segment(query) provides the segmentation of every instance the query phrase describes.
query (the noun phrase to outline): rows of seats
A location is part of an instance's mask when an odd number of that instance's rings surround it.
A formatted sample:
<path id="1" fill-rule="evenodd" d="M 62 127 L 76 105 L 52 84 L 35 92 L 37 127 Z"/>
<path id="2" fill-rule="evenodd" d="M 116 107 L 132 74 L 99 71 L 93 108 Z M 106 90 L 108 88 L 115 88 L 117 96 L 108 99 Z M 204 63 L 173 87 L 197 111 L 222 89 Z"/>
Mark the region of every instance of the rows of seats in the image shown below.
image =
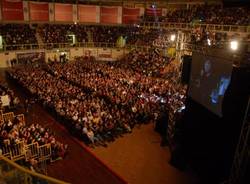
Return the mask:
<path id="1" fill-rule="evenodd" d="M 75 24 L 41 24 L 33 26 L 26 24 L 0 24 L 0 33 L 3 37 L 3 42 L 7 50 L 24 49 L 19 44 L 26 44 L 25 48 L 33 49 L 36 48 L 37 40 L 36 34 L 39 34 L 45 44 L 52 43 L 71 43 L 71 39 L 69 35 L 75 35 L 77 42 L 95 42 L 116 43 L 121 36 L 125 39 L 127 44 L 146 45 L 150 45 L 156 38 L 162 34 L 165 34 L 163 30 L 157 29 L 150 29 L 150 30 L 143 28 L 138 25 L 120 26 L 94 26 Z M 214 6 L 201 5 L 197 6 L 192 6 L 188 9 L 179 9 L 167 12 L 166 16 L 159 17 L 157 16 L 143 16 L 142 21 L 166 22 L 185 23 L 190 23 L 228 25 L 233 25 L 246 26 L 250 25 L 250 12 L 248 8 L 241 7 L 227 8 L 223 8 L 220 6 Z M 202 35 L 206 36 L 207 33 L 202 33 Z M 196 35 L 196 39 L 200 36 Z M 32 46 L 29 44 L 36 44 Z"/>
<path id="2" fill-rule="evenodd" d="M 12 112 L 5 112 L 4 114 L 2 110 L 0 112 L 0 150 L 2 155 L 14 161 L 24 161 L 25 166 L 29 167 L 32 166 L 36 171 L 40 171 L 39 164 L 46 161 L 52 161 L 56 160 L 65 156 L 67 147 L 57 140 L 56 139 L 52 130 L 35 123 L 31 124 L 27 124 L 24 117 L 24 114 L 20 114 L 16 115 Z"/>
<path id="3" fill-rule="evenodd" d="M 49 65 L 47 69 L 36 67 L 17 68 L 10 71 L 10 76 L 26 88 L 42 102 L 44 106 L 54 112 L 55 116 L 59 119 L 77 136 L 83 139 L 88 143 L 106 145 L 106 141 L 111 141 L 120 135 L 127 132 L 131 132 L 133 127 L 137 124 L 144 123 L 157 120 L 161 113 L 166 111 L 164 107 L 173 106 L 177 109 L 184 105 L 185 94 L 185 88 L 181 85 L 175 85 L 170 76 L 169 80 L 151 77 L 138 72 L 128 67 L 121 67 L 113 63 L 103 63 L 88 61 L 78 58 L 75 62 L 66 64 L 56 63 Z M 166 106 L 160 104 L 167 104 Z"/>
<path id="4" fill-rule="evenodd" d="M 179 9 L 172 11 L 168 11 L 166 15 L 161 17 L 145 16 L 142 21 L 149 21 L 166 22 L 187 23 L 192 23 L 192 22 L 209 24 L 230 25 L 235 25 L 248 26 L 250 23 L 250 12 L 249 8 L 240 7 L 226 8 L 221 7 L 221 5 L 199 5 L 195 6 L 192 6 L 188 9 Z"/>
<path id="5" fill-rule="evenodd" d="M 18 160 L 24 158 L 26 156 L 31 157 L 35 157 L 41 159 L 38 154 L 39 153 L 47 159 L 51 160 L 56 159 L 59 155 L 63 157 L 63 154 L 58 152 L 63 152 L 63 144 L 56 140 L 53 131 L 38 124 L 34 124 L 27 125 L 23 114 L 14 115 L 13 112 L 4 113 L 3 114 L 1 110 L 0 119 L 1 122 L 0 127 L 1 125 L 0 145 L 3 155 L 9 157 L 13 160 Z M 45 148 L 49 150 L 41 150 L 39 151 L 37 150 Z"/>
<path id="6" fill-rule="evenodd" d="M 4 44 L 6 45 L 6 49 L 8 50 L 12 50 L 17 49 L 17 48 L 18 47 L 14 45 L 27 44 L 37 44 L 37 40 L 35 34 L 36 34 L 36 30 L 35 28 L 31 28 L 28 24 L 0 24 L 0 35 L 2 35 Z M 18 48 L 18 49 L 22 49 L 20 48 Z"/>
<path id="7" fill-rule="evenodd" d="M 70 39 L 68 35 L 75 35 L 77 39 L 78 42 L 88 42 L 87 31 L 88 29 L 89 28 L 83 25 L 74 25 L 76 24 L 68 25 L 57 25 L 49 24 L 45 24 L 41 26 L 40 26 L 38 31 L 40 34 L 42 38 L 44 43 L 70 43 Z"/>
<path id="8" fill-rule="evenodd" d="M 0 34 L 3 36 L 4 44 L 7 50 L 23 49 L 20 44 L 37 44 L 36 31 L 40 36 L 44 44 L 65 43 L 72 43 L 72 39 L 69 35 L 75 35 L 76 41 L 81 43 L 92 42 L 113 43 L 114 45 L 121 36 L 125 39 L 127 44 L 135 44 L 142 45 L 149 44 L 149 40 L 154 40 L 159 33 L 160 32 L 156 30 L 152 30 L 148 31 L 138 27 L 134 26 L 123 27 L 117 26 L 89 26 L 77 24 L 45 24 L 37 26 L 37 30 L 36 28 L 31 29 L 29 25 L 23 24 L 7 24 L 1 25 Z M 25 45 L 25 47 L 29 47 L 31 50 L 31 45 Z M 54 47 L 58 47 L 58 45 L 54 45 Z M 33 50 L 36 46 L 32 46 Z M 90 41 L 89 37 L 93 38 Z M 22 30 L 22 32 L 18 31 Z"/>
<path id="9" fill-rule="evenodd" d="M 41 26 L 40 27 L 39 32 L 40 34 L 43 39 L 44 43 L 72 43 L 68 35 L 75 35 L 76 37 L 77 42 L 95 42 L 112 43 L 116 43 L 117 39 L 121 36 L 127 37 L 128 41 L 128 43 L 132 42 L 131 37 L 135 36 L 139 30 L 139 28 L 135 27 L 131 27 L 109 26 L 88 26 L 79 24 L 75 24 L 69 25 L 71 24 L 61 25 L 46 24 Z M 89 39 L 88 35 L 89 33 L 93 40 L 89 40 Z"/>
<path id="10" fill-rule="evenodd" d="M 168 57 L 162 57 L 158 50 L 153 48 L 148 51 L 134 50 L 132 51 L 116 63 L 113 63 L 114 66 L 124 68 L 128 68 L 133 71 L 147 76 L 160 77 L 164 78 L 166 75 L 170 75 L 172 74 L 170 72 L 166 73 L 165 71 L 167 70 L 170 65 L 169 65 L 173 59 Z M 171 77 L 170 76 L 167 78 L 169 79 Z"/>
<path id="11" fill-rule="evenodd" d="M 108 43 L 118 45 L 120 38 L 122 38 L 127 45 L 148 46 L 152 45 L 156 47 L 167 47 L 171 45 L 170 34 L 177 34 L 177 31 L 161 29 L 157 28 L 147 28 L 135 26 L 128 26 L 124 27 L 116 26 L 95 26 L 73 25 L 43 25 L 42 28 L 41 36 L 44 40 L 45 43 L 72 43 L 72 41 L 66 36 L 72 34 L 76 35 L 77 42 L 94 42 L 96 46 L 104 46 Z M 201 29 L 190 31 L 190 39 L 184 42 L 201 42 L 210 39 L 212 44 L 218 42 L 224 42 L 233 38 L 231 34 L 230 36 L 226 33 L 216 33 Z M 92 39 L 88 38 L 91 37 Z"/>

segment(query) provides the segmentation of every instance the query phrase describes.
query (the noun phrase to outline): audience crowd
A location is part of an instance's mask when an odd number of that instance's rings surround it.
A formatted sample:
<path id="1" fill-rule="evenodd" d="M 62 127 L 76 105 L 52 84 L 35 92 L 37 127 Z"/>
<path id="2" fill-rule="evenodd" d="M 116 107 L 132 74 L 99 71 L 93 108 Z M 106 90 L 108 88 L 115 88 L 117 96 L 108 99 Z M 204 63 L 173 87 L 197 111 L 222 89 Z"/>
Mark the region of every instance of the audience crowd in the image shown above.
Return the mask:
<path id="1" fill-rule="evenodd" d="M 39 27 L 39 33 L 44 43 L 72 43 L 72 37 L 70 36 L 74 35 L 76 36 L 77 42 L 88 42 L 88 37 L 87 32 L 89 27 L 84 25 L 75 24 L 69 25 L 71 24 L 58 24 L 52 25 L 54 24 L 45 24 Z"/>
<path id="2" fill-rule="evenodd" d="M 120 62 L 112 63 L 116 66 L 123 68 L 132 70 L 136 72 L 147 76 L 159 77 L 163 77 L 167 74 L 166 73 L 165 71 L 172 59 L 167 57 L 162 57 L 160 51 L 156 49 L 152 48 L 151 49 L 147 51 L 137 50 L 136 49 L 132 51 L 119 61 Z"/>
<path id="3" fill-rule="evenodd" d="M 149 77 L 138 72 L 128 67 L 122 68 L 118 65 L 111 62 L 105 63 L 91 61 L 86 61 L 80 57 L 75 62 L 63 64 L 59 63 L 52 63 L 46 68 L 23 68 L 13 69 L 9 74 L 27 89 L 41 101 L 47 107 L 53 110 L 59 118 L 64 120 L 66 126 L 76 135 L 86 140 L 90 143 L 105 145 L 105 141 L 114 140 L 115 137 L 127 132 L 131 132 L 136 123 L 145 123 L 151 121 L 155 121 L 160 113 L 163 107 L 173 106 L 177 109 L 183 107 L 185 96 L 185 88 L 181 85 L 174 85 L 169 76 L 169 80 Z"/>
<path id="4" fill-rule="evenodd" d="M 6 24 L 0 26 L 0 34 L 4 39 L 4 43 L 9 50 L 16 49 L 18 44 L 36 44 L 36 28 L 44 43 L 72 43 L 72 36 L 74 34 L 77 42 L 89 42 L 102 43 L 116 44 L 121 36 L 126 43 L 139 46 L 148 46 L 146 50 L 139 50 L 135 49 L 117 62 L 103 62 L 85 59 L 80 57 L 69 63 L 62 63 L 52 62 L 47 65 L 19 67 L 12 67 L 8 73 L 10 77 L 25 88 L 40 102 L 48 109 L 76 136 L 92 146 L 97 145 L 106 146 L 106 142 L 112 141 L 125 133 L 131 133 L 134 125 L 151 122 L 157 122 L 162 113 L 171 113 L 178 117 L 183 108 L 186 95 L 186 87 L 179 82 L 179 69 L 174 63 L 174 58 L 163 57 L 157 47 L 166 48 L 173 46 L 170 37 L 173 32 L 165 30 L 143 28 L 137 25 L 123 27 L 99 26 L 89 26 L 76 24 L 70 25 L 62 25 L 44 24 L 33 28 L 29 25 Z M 239 8 L 230 9 L 213 6 L 196 6 L 186 10 L 176 10 L 168 12 L 166 16 L 157 18 L 144 16 L 143 21 L 175 22 L 184 23 L 200 23 L 230 25 L 250 25 L 250 14 L 249 9 Z M 26 145 L 37 142 L 40 146 L 50 143 L 52 150 L 52 159 L 63 158 L 67 152 L 67 146 L 56 140 L 55 135 L 50 129 L 34 123 L 28 125 L 17 116 L 11 121 L 0 121 L 0 149 L 7 145 L 11 146 L 23 141 Z M 217 34 L 201 30 L 192 30 L 189 42 L 197 43 L 211 40 L 211 45 L 215 40 L 225 41 L 228 36 L 224 33 Z M 20 100 L 4 83 L 0 81 L 0 96 L 8 96 L 10 102 L 9 107 L 20 107 Z M 30 159 L 31 165 L 35 165 L 36 160 Z M 28 114 L 28 102 L 26 111 Z M 0 105 L 2 109 L 2 99 Z"/>
<path id="5" fill-rule="evenodd" d="M 99 44 L 109 43 L 116 44 L 118 38 L 122 36 L 122 37 L 126 39 L 127 43 L 132 43 L 136 41 L 137 40 L 140 33 L 142 29 L 140 29 L 137 27 L 131 26 L 127 27 L 115 26 L 88 26 L 79 24 L 67 25 L 60 25 L 46 24 L 42 26 L 41 25 L 39 33 L 43 39 L 44 43 L 72 43 L 72 41 L 69 36 L 70 35 L 75 35 L 76 37 L 76 41 L 81 43 L 84 42 L 95 42 L 96 46 L 101 46 L 96 44 L 101 43 Z"/>
<path id="6" fill-rule="evenodd" d="M 24 108 L 27 116 L 31 107 L 31 100 L 26 99 L 23 105 L 18 97 L 14 93 L 8 86 L 4 81 L 0 81 L 0 106 L 2 111 L 0 113 L 0 151 L 2 155 L 3 150 L 9 150 L 15 152 L 15 154 L 19 153 L 21 147 L 17 147 L 13 146 L 20 143 L 24 144 L 24 148 L 29 145 L 37 142 L 40 147 L 46 144 L 51 144 L 51 159 L 55 160 L 64 158 L 67 153 L 68 145 L 63 144 L 57 140 L 53 131 L 49 128 L 43 127 L 42 125 L 35 123 L 30 124 L 26 124 L 26 123 L 22 116 L 18 115 L 13 118 L 9 118 L 8 119 L 3 118 L 2 113 L 7 113 L 10 111 L 16 111 L 20 112 Z M 31 170 L 38 172 L 42 172 L 41 168 L 39 165 L 37 160 L 31 157 L 31 150 L 27 150 L 25 160 L 26 161 L 24 165 L 33 169 Z M 4 108 L 2 105 L 2 96 L 8 96 L 10 104 L 5 104 Z"/>
<path id="7" fill-rule="evenodd" d="M 173 40 L 171 40 L 171 35 L 176 35 L 178 31 L 153 28 L 144 28 L 136 25 L 123 27 L 107 26 L 85 26 L 77 24 L 78 25 L 44 25 L 42 29 L 41 36 L 44 40 L 42 40 L 46 43 L 54 43 L 52 47 L 58 47 L 57 43 L 73 43 L 68 35 L 76 35 L 77 42 L 94 42 L 94 46 L 98 47 L 99 46 L 120 46 L 118 41 L 121 41 L 128 45 L 135 45 L 138 47 L 148 47 L 152 46 L 162 48 L 167 48 L 171 46 L 175 47 L 174 42 L 176 38 Z M 221 42 L 229 40 L 231 38 L 225 33 L 215 33 L 201 29 L 195 29 L 190 32 L 189 37 L 187 33 L 186 33 L 188 40 L 185 40 L 185 42 L 207 44 L 207 39 L 211 39 L 211 45 L 217 44 Z"/>
<path id="8" fill-rule="evenodd" d="M 21 44 L 37 44 L 36 35 L 35 37 L 36 30 L 34 27 L 33 29 L 27 24 L 0 24 L 0 35 L 4 36 L 3 37 L 3 42 L 5 46 L 6 44 L 6 50 L 9 50 L 22 49 L 20 45 Z"/>
<path id="9" fill-rule="evenodd" d="M 248 26 L 250 23 L 250 9 L 246 7 L 247 8 L 239 7 L 227 8 L 223 8 L 219 5 L 196 5 L 186 9 L 177 9 L 173 11 L 168 11 L 166 15 L 161 17 L 145 16 L 142 21 L 172 22 L 179 23 L 203 23 L 210 24 L 231 25 L 235 25 Z"/>
<path id="10" fill-rule="evenodd" d="M 76 43 L 95 42 L 96 46 L 104 46 L 102 45 L 97 45 L 97 42 L 102 43 L 109 43 L 116 44 L 118 39 L 121 37 L 125 40 L 126 44 L 139 45 L 137 46 L 146 45 L 151 45 L 154 40 L 154 46 L 158 46 L 162 47 L 168 46 L 169 38 L 165 38 L 166 32 L 165 30 L 149 28 L 144 28 L 136 24 L 128 26 L 105 26 L 99 25 L 95 26 L 76 24 L 49 24 L 33 25 L 33 26 L 26 24 L 0 24 L 0 33 L 3 37 L 3 42 L 7 50 L 22 49 L 18 44 L 33 44 L 37 44 L 37 38 L 36 34 L 38 33 L 45 44 L 53 43 L 69 43 L 74 45 L 72 35 L 75 35 Z M 186 9 L 178 9 L 167 12 L 165 16 L 158 17 L 145 15 L 142 19 L 142 21 L 189 23 L 213 24 L 226 25 L 250 26 L 250 12 L 249 8 L 240 7 L 228 8 L 222 8 L 221 6 L 211 5 L 196 5 Z M 202 33 L 203 29 L 197 32 L 192 34 L 196 39 L 207 36 L 207 33 Z M 217 37 L 226 38 L 224 32 L 222 36 L 220 33 Z M 24 46 L 31 48 L 31 46 L 29 45 Z M 58 47 L 58 45 L 54 45 L 54 47 Z M 33 45 L 32 48 L 36 47 Z"/>
<path id="11" fill-rule="evenodd" d="M 37 27 L 39 34 L 45 44 L 48 44 L 46 48 L 58 48 L 60 43 L 62 44 L 65 43 L 74 46 L 73 41 L 73 35 L 75 35 L 75 43 L 93 42 L 95 43 L 91 44 L 97 47 L 102 46 L 106 47 L 115 46 L 122 47 L 123 44 L 119 45 L 119 41 L 123 42 L 128 45 L 134 45 L 139 48 L 140 47 L 148 47 L 148 48 L 152 46 L 160 48 L 167 48 L 171 47 L 175 48 L 175 42 L 171 39 L 171 35 L 176 35 L 177 38 L 177 32 L 173 30 L 171 31 L 163 29 L 145 28 L 136 25 L 132 26 L 121 27 L 105 26 L 86 26 L 77 24 L 71 25 L 60 25 L 46 24 Z M 199 44 L 213 46 L 223 46 L 228 40 L 238 38 L 237 35 L 228 36 L 227 33 L 216 33 L 202 29 L 195 29 L 190 32 L 185 34 L 185 43 Z M 37 43 L 36 39 L 35 32 L 26 25 L 14 25 L 6 24 L 4 27 L 2 24 L 2 31 L 9 35 L 13 33 L 18 32 L 17 34 L 14 34 L 10 37 L 3 34 L 3 38 L 11 39 L 15 40 L 17 36 L 20 44 L 25 44 L 26 40 L 30 40 L 29 43 Z M 35 48 L 33 44 L 32 48 L 31 45 L 9 45 L 5 48 L 8 50 L 25 49 Z M 21 26 L 25 27 L 30 30 L 25 30 L 21 37 L 19 37 L 19 33 L 18 31 Z M 12 65 L 18 62 L 12 60 L 8 62 Z M 7 41 L 11 44 L 15 44 L 13 41 Z M 4 40 L 4 45 L 9 43 Z M 30 33 L 25 33 L 27 31 Z"/>
<path id="12" fill-rule="evenodd" d="M 28 125 L 21 119 L 17 116 L 11 121 L 9 120 L 6 122 L 2 122 L 0 126 L 0 147 L 6 146 L 10 146 L 22 142 L 26 145 L 28 145 L 36 142 L 41 146 L 49 143 L 51 144 L 52 154 L 52 158 L 55 159 L 59 157 L 63 158 L 64 157 L 66 153 L 67 145 L 64 145 L 55 139 L 54 133 L 48 128 L 45 128 L 38 124 L 34 124 Z"/>

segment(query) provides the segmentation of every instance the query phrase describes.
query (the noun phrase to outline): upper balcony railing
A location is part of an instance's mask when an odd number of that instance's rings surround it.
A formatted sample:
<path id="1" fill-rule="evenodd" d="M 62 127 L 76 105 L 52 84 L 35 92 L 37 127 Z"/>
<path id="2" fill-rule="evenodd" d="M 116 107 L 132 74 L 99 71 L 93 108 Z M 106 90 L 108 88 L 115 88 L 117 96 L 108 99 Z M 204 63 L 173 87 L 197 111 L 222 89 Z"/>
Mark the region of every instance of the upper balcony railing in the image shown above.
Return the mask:
<path id="1" fill-rule="evenodd" d="M 121 50 L 125 51 L 125 50 L 129 51 L 135 49 L 144 50 L 148 50 L 153 46 L 151 45 L 131 45 L 127 44 L 123 47 L 119 47 L 116 43 L 96 42 L 83 42 L 74 44 L 69 43 L 50 43 L 41 45 L 35 44 L 27 44 L 11 45 L 7 45 L 1 50 L 4 51 L 20 51 L 31 52 L 28 50 L 54 50 L 54 52 L 59 51 L 69 51 L 70 48 L 78 48 L 76 47 L 89 48 L 96 49 L 97 56 L 98 54 L 98 48 L 107 49 L 114 49 Z M 179 54 L 183 55 L 184 54 L 190 54 L 194 51 L 202 52 L 207 51 L 211 49 L 229 49 L 229 42 L 219 44 L 210 46 L 201 44 L 183 43 L 183 44 L 181 48 L 176 48 L 174 45 L 169 47 L 163 46 L 154 46 L 154 48 L 156 48 L 162 53 L 166 53 L 166 49 L 170 48 L 174 48 L 175 49 L 171 57 L 178 53 Z M 230 57 L 242 57 L 247 56 L 247 53 L 242 53 L 242 51 L 238 52 L 233 52 L 229 51 L 231 52 L 227 52 Z M 245 64 L 249 65 L 247 58 L 246 61 L 242 63 L 241 59 L 235 64 L 242 64 L 246 63 Z M 247 45 L 250 44 L 250 41 L 240 43 L 243 45 Z"/>
<path id="2" fill-rule="evenodd" d="M 93 47 L 100 48 L 113 48 L 120 49 L 124 48 L 128 49 L 133 48 L 148 48 L 151 46 L 149 45 L 131 45 L 127 44 L 123 47 L 119 47 L 116 43 L 98 42 L 79 42 L 75 44 L 69 43 L 55 43 L 37 44 L 22 44 L 8 45 L 4 45 L 2 49 L 0 49 L 0 51 L 4 51 L 2 52 L 9 51 L 25 50 L 44 49 L 61 49 L 77 47 L 84 47 L 95 48 Z"/>
<path id="3" fill-rule="evenodd" d="M 246 33 L 250 33 L 250 25 L 248 26 L 230 25 L 209 24 L 188 23 L 183 23 L 165 22 L 142 22 L 141 21 L 140 26 L 150 28 L 162 28 L 169 29 L 186 30 L 197 29 L 199 28 L 204 29 L 209 31 L 220 32 L 229 32 Z"/>

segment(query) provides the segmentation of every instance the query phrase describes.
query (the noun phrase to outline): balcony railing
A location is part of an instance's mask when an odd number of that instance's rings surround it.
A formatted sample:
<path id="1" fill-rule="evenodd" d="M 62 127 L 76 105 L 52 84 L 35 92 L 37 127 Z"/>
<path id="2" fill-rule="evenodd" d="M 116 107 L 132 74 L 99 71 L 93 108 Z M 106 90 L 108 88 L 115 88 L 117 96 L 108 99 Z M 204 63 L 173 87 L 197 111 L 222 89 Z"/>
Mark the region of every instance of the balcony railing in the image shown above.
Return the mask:
<path id="1" fill-rule="evenodd" d="M 22 44 L 8 45 L 4 45 L 1 51 L 12 51 L 25 50 L 44 49 L 61 49 L 77 47 L 102 48 L 113 48 L 120 49 L 124 48 L 128 49 L 137 48 L 148 48 L 151 46 L 147 45 L 130 45 L 128 44 L 123 47 L 119 47 L 116 43 L 98 42 L 79 42 L 75 44 L 69 43 L 55 43 L 37 44 Z"/>
<path id="2" fill-rule="evenodd" d="M 231 32 L 246 33 L 250 33 L 250 25 L 248 26 L 230 25 L 209 24 L 188 23 L 183 23 L 165 22 L 143 22 L 139 24 L 143 27 L 154 28 L 158 28 L 175 29 L 188 30 L 201 28 L 206 30 L 220 32 Z"/>
<path id="3" fill-rule="evenodd" d="M 0 166 L 1 176 L 0 183 L 27 184 L 33 183 L 36 184 L 42 184 L 40 183 L 49 184 L 69 184 L 69 183 L 55 179 L 56 178 L 49 177 L 38 173 L 25 168 L 19 165 L 12 161 L 1 155 L 0 156 Z"/>
<path id="4" fill-rule="evenodd" d="M 80 42 L 75 44 L 69 43 L 58 43 L 36 44 L 26 44 L 8 45 L 4 45 L 3 49 L 0 52 L 13 51 L 24 51 L 29 52 L 28 50 L 54 50 L 66 51 L 71 48 L 76 48 L 81 47 L 88 48 L 92 48 L 99 49 L 97 48 L 108 49 L 115 49 L 119 50 L 124 49 L 128 50 L 128 51 L 133 49 L 146 50 L 150 49 L 153 45 L 133 45 L 127 44 L 123 47 L 118 46 L 116 43 L 98 42 Z M 170 46 L 154 46 L 154 48 L 156 48 L 165 51 L 170 48 L 175 48 L 176 50 L 175 49 L 176 52 L 183 51 L 191 52 L 194 50 L 199 50 L 211 48 L 217 48 L 224 49 L 228 46 L 229 42 L 223 42 L 219 43 L 219 41 L 216 45 L 208 46 L 204 45 L 185 42 L 182 47 L 183 48 L 176 48 L 175 45 Z M 245 42 L 240 43 L 242 44 L 249 44 L 248 40 Z M 98 49 L 97 52 L 98 54 Z"/>

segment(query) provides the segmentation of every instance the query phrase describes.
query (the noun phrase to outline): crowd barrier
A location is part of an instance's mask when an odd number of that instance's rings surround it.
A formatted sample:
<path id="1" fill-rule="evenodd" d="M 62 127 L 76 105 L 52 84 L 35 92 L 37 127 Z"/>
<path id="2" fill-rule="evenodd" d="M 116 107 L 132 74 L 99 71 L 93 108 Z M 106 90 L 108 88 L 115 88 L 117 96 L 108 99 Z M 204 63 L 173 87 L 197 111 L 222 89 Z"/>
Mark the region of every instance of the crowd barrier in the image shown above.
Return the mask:
<path id="1" fill-rule="evenodd" d="M 51 144 L 44 144 L 46 145 L 39 146 L 38 149 L 38 161 L 43 162 L 41 161 L 48 160 L 52 160 L 51 149 Z"/>
<path id="2" fill-rule="evenodd" d="M 14 161 L 24 159 L 28 160 L 32 158 L 36 159 L 39 162 L 48 161 L 46 160 L 52 161 L 52 157 L 51 144 L 47 144 L 39 146 L 37 142 L 29 144 L 28 145 L 21 141 L 11 145 L 10 141 L 4 141 L 0 148 L 1 148 L 2 155 Z M 19 114 L 15 116 L 13 112 L 4 113 L 0 110 L 0 118 L 1 122 L 0 126 L 3 122 L 13 121 L 16 116 L 22 123 L 25 123 L 24 115 L 23 114 Z"/>
<path id="3" fill-rule="evenodd" d="M 8 158 L 14 161 L 24 159 L 25 157 L 25 155 L 24 142 L 20 142 L 15 144 L 10 144 L 10 142 L 6 141 L 5 140 L 4 145 L 1 146 L 2 151 L 2 155 L 3 155 Z"/>
<path id="4" fill-rule="evenodd" d="M 14 117 L 14 113 L 13 112 L 10 112 L 2 114 L 2 119 L 3 117 L 4 122 L 13 121 Z"/>
<path id="5" fill-rule="evenodd" d="M 31 144 L 25 145 L 25 150 L 27 150 L 26 154 L 26 158 L 30 158 L 31 160 L 31 158 L 36 159 L 39 157 L 39 147 L 38 143 L 33 143 Z"/>
<path id="6" fill-rule="evenodd" d="M 8 45 L 4 45 L 3 49 L 0 52 L 13 51 L 23 51 L 30 52 L 30 50 L 40 50 L 46 51 L 46 50 L 50 51 L 54 49 L 54 51 L 60 51 L 68 50 L 71 48 L 88 48 L 96 49 L 100 48 L 105 50 L 106 49 L 114 49 L 123 50 L 127 52 L 128 52 L 135 49 L 147 51 L 151 48 L 152 48 L 152 45 L 130 45 L 128 44 L 123 47 L 119 47 L 116 43 L 96 42 L 79 42 L 75 44 L 67 43 L 55 43 L 39 44 L 41 45 L 35 44 L 26 44 Z M 176 49 L 176 52 L 182 51 L 186 51 L 188 52 L 193 50 L 202 49 L 208 47 L 201 44 L 197 44 L 185 42 L 182 43 L 182 48 L 173 48 Z M 219 48 L 223 48 L 228 46 L 229 42 L 222 42 L 212 46 L 210 47 Z M 163 52 L 167 52 L 165 51 L 170 48 L 166 46 L 155 46 L 153 47 L 159 49 Z M 240 44 L 247 44 L 248 42 L 249 41 L 245 41 Z"/>

